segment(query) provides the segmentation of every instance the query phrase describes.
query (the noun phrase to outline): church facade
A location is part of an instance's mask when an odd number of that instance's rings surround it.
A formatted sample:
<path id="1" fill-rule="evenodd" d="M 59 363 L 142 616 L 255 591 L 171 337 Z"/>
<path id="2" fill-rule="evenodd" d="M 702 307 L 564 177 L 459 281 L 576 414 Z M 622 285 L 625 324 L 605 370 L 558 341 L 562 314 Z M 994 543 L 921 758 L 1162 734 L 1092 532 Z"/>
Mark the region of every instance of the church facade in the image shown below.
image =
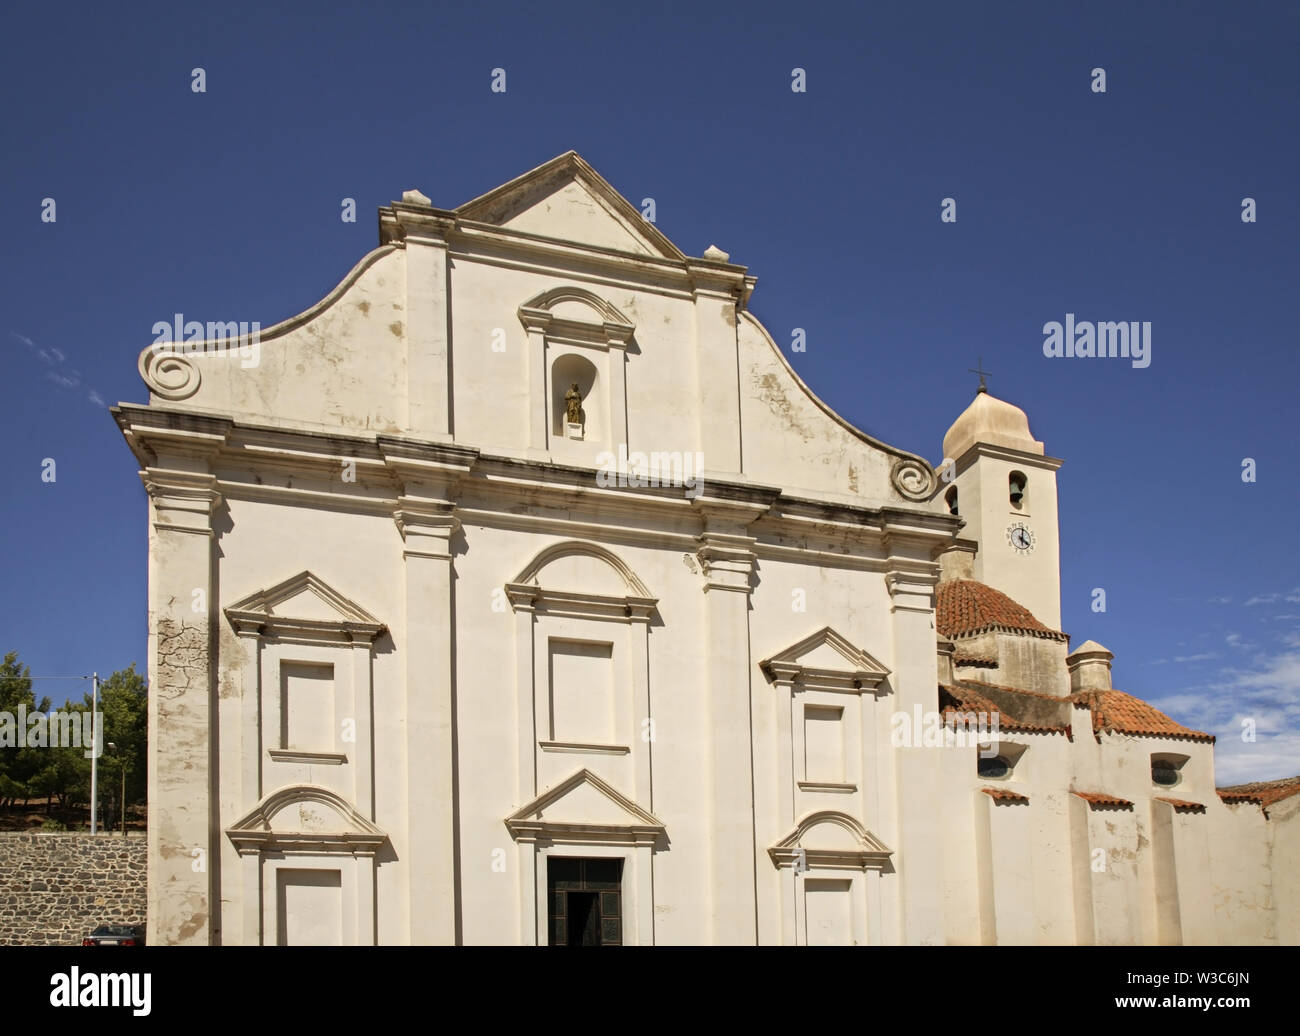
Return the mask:
<path id="1" fill-rule="evenodd" d="M 1110 653 L 1091 640 L 1073 651 L 1060 625 L 1056 468 L 1020 410 L 981 391 L 947 434 L 939 467 L 857 431 L 812 394 L 747 307 L 756 280 L 718 248 L 687 257 L 572 151 L 456 209 L 439 209 L 417 190 L 379 211 L 379 243 L 322 302 L 256 337 L 151 345 L 138 360 L 150 400 L 113 408 L 149 496 L 149 939 L 152 944 L 725 944 L 1292 943 L 1300 941 L 1300 780 L 1216 789 L 1212 740 L 1110 685 Z"/>

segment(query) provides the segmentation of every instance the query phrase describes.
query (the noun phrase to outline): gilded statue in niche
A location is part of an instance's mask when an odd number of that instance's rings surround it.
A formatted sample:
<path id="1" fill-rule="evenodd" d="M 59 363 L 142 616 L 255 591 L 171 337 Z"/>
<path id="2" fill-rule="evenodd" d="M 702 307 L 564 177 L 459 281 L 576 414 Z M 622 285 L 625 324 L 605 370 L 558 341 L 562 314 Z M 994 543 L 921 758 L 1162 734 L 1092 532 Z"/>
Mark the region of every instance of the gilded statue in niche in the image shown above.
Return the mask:
<path id="1" fill-rule="evenodd" d="M 566 422 L 572 424 L 582 424 L 582 397 L 578 389 L 578 383 L 572 383 L 564 397 L 566 408 Z"/>

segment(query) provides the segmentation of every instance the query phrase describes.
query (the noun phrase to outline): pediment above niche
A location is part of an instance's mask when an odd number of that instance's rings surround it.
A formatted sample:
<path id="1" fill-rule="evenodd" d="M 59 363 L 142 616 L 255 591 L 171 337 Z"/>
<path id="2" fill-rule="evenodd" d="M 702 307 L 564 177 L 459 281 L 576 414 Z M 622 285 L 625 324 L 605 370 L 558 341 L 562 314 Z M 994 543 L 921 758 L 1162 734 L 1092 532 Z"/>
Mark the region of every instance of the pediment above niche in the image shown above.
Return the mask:
<path id="1" fill-rule="evenodd" d="M 525 301 L 516 312 L 526 328 L 544 331 L 550 336 L 595 345 L 625 347 L 635 330 L 635 325 L 616 306 L 587 289 L 567 285 L 549 289 Z"/>
<path id="2" fill-rule="evenodd" d="M 229 828 L 226 833 L 241 854 L 271 850 L 288 851 L 340 852 L 366 854 L 374 853 L 387 839 L 387 835 L 353 808 L 347 801 L 331 790 L 313 785 L 293 785 L 278 790 L 264 798 L 256 807 Z"/>
<path id="3" fill-rule="evenodd" d="M 506 826 L 517 841 L 535 841 L 540 839 L 571 844 L 647 844 L 666 833 L 664 824 L 652 814 L 616 790 L 593 772 L 584 768 L 553 788 L 549 789 L 505 819 Z"/>
<path id="4" fill-rule="evenodd" d="M 685 255 L 581 157 L 570 151 L 455 209 L 457 216 L 534 236 L 588 245 L 599 249 L 681 261 Z"/>
<path id="5" fill-rule="evenodd" d="M 513 581 L 507 583 L 505 589 L 514 609 L 529 608 L 555 614 L 599 618 L 647 620 L 657 603 L 646 586 L 624 561 L 608 549 L 597 544 L 578 541 L 566 541 L 546 547 L 530 561 Z"/>
<path id="6" fill-rule="evenodd" d="M 855 646 L 845 637 L 829 627 L 825 627 L 759 664 L 773 681 L 797 684 L 802 688 L 845 692 L 878 691 L 890 671 L 869 653 Z"/>
<path id="7" fill-rule="evenodd" d="M 307 570 L 266 589 L 260 589 L 224 609 L 226 616 L 239 633 L 351 640 L 372 640 L 385 630 L 385 626 L 363 608 Z"/>
<path id="8" fill-rule="evenodd" d="M 807 816 L 784 838 L 768 849 L 769 855 L 778 867 L 793 866 L 801 861 L 808 866 L 828 866 L 885 867 L 893 852 L 856 819 L 846 814 L 833 811 L 820 811 Z"/>

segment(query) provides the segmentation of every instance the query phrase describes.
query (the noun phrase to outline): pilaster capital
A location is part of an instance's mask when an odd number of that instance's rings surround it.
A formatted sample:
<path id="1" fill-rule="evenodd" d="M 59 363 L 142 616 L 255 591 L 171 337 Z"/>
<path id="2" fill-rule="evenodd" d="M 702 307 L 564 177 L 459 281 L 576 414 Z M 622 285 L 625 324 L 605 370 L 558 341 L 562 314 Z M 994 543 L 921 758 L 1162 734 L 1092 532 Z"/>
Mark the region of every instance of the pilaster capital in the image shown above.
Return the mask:
<path id="1" fill-rule="evenodd" d="M 462 525 L 453 512 L 453 505 L 448 502 L 432 501 L 423 497 L 399 496 L 397 502 L 398 506 L 393 513 L 394 521 L 408 547 L 404 553 L 408 556 L 419 556 L 451 560 L 450 539 Z"/>
<path id="2" fill-rule="evenodd" d="M 210 473 L 151 467 L 140 472 L 141 480 L 153 504 L 155 529 L 212 536 L 211 518 L 223 500 L 215 476 Z"/>
<path id="3" fill-rule="evenodd" d="M 447 247 L 449 235 L 456 226 L 457 218 L 455 213 L 417 202 L 395 201 L 390 206 L 379 209 L 381 243 L 411 243 Z"/>

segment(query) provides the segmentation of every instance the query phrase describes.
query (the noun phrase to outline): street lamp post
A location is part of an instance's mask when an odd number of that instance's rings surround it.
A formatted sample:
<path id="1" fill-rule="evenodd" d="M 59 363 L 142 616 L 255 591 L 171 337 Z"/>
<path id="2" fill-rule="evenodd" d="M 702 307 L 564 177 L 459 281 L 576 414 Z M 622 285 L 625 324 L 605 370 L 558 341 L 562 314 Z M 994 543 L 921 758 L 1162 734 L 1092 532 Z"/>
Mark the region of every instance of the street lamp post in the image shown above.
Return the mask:
<path id="1" fill-rule="evenodd" d="M 99 730 L 97 704 L 98 700 L 98 678 L 97 672 L 92 674 L 92 724 L 91 729 L 92 747 L 90 833 L 93 837 L 97 832 L 97 762 L 101 746 L 99 742 Z"/>
<path id="2" fill-rule="evenodd" d="M 125 795 L 125 761 L 123 757 L 115 743 L 108 742 L 105 747 L 114 752 L 118 759 L 121 776 L 119 803 L 119 808 L 122 838 L 126 838 Z"/>

